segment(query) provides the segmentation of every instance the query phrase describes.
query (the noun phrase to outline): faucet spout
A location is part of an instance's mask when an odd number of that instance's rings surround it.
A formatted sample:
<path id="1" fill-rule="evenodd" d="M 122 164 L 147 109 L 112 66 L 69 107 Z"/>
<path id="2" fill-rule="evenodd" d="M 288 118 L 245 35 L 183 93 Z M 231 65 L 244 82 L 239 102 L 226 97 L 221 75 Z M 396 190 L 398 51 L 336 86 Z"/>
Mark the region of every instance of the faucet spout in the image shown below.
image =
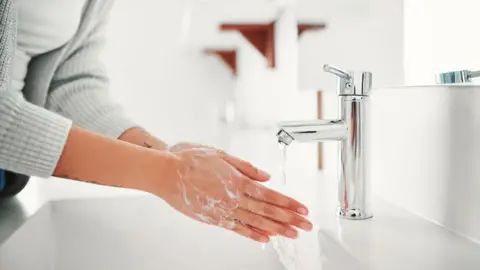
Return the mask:
<path id="1" fill-rule="evenodd" d="M 277 134 L 278 141 L 288 145 L 293 141 L 304 142 L 310 142 L 330 140 L 339 141 L 346 137 L 348 129 L 344 120 L 316 120 L 314 121 L 296 121 L 284 122 L 279 124 L 279 131 Z"/>

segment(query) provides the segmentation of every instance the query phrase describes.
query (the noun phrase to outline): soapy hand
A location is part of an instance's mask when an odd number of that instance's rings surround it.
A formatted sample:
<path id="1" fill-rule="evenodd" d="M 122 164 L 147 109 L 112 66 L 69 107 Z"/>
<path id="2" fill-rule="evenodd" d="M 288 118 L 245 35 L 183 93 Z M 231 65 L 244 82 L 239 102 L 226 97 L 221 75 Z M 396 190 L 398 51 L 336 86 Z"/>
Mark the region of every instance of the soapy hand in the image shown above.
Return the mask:
<path id="1" fill-rule="evenodd" d="M 244 161 L 214 148 L 195 144 L 179 144 L 169 148 L 169 151 L 175 154 L 181 162 L 181 167 L 177 170 L 177 174 L 172 181 L 168 181 L 166 191 L 162 197 L 174 208 L 184 214 L 198 221 L 230 230 L 244 236 L 260 242 L 268 242 L 271 235 L 281 235 L 291 238 L 296 238 L 298 233 L 295 227 L 308 231 L 312 229 L 312 225 L 304 216 L 308 214 L 306 206 L 288 197 L 257 183 L 269 180 L 269 175 Z"/>

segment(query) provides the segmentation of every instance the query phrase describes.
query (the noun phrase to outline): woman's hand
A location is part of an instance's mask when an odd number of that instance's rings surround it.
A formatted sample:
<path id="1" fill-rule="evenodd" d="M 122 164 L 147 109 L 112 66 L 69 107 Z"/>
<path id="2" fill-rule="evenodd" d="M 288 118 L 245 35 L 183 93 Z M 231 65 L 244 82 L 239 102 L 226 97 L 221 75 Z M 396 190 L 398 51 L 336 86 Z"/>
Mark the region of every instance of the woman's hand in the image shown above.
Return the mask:
<path id="1" fill-rule="evenodd" d="M 141 147 L 119 140 L 111 139 L 77 127 L 73 127 L 54 173 L 58 177 L 65 178 L 107 186 L 113 186 L 144 191 L 157 195 L 181 212 L 199 221 L 225 228 L 261 242 L 267 242 L 270 235 L 278 234 L 293 238 L 297 236 L 296 226 L 310 231 L 313 225 L 301 215 L 307 215 L 306 207 L 298 202 L 263 186 L 255 181 L 267 181 L 269 176 L 246 162 L 216 149 L 196 145 L 191 147 L 170 147 L 168 151 L 149 147 Z"/>
<path id="2" fill-rule="evenodd" d="M 260 242 L 268 242 L 270 236 L 279 234 L 293 239 L 298 236 L 297 227 L 308 231 L 312 229 L 312 225 L 303 215 L 307 215 L 308 211 L 306 207 L 300 203 L 275 191 L 269 189 L 254 181 L 265 181 L 269 180 L 269 175 L 246 162 L 216 149 L 199 145 L 182 144 L 170 147 L 169 151 L 176 155 L 180 161 L 176 176 L 164 182 L 160 196 L 173 207 L 182 213 L 201 222 L 221 227 Z"/>
<path id="3" fill-rule="evenodd" d="M 225 161 L 242 173 L 248 177 L 255 181 L 264 182 L 270 180 L 270 175 L 266 172 L 259 169 L 249 163 L 234 156 L 228 154 L 221 150 L 217 149 L 213 147 L 200 144 L 184 142 L 185 143 L 179 143 L 172 146 L 167 147 L 166 149 L 173 153 L 191 149 L 199 149 L 197 150 L 208 149 L 213 150 L 219 154 Z"/>

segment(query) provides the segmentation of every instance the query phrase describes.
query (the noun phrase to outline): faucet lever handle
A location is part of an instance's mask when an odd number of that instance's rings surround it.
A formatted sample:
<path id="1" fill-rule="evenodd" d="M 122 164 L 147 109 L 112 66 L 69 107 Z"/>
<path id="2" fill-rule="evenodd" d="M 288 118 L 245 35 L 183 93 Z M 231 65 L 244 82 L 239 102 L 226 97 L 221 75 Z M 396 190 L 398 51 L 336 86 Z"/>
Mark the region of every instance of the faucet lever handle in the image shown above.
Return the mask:
<path id="1" fill-rule="evenodd" d="M 368 96 L 372 87 L 372 72 L 360 72 L 346 71 L 333 66 L 326 64 L 328 65 L 324 65 L 324 71 L 336 75 L 338 78 L 338 94 L 344 96 Z"/>
<path id="2" fill-rule="evenodd" d="M 346 80 L 350 80 L 351 79 L 351 75 L 346 71 L 342 70 L 331 65 L 326 64 L 325 66 L 324 64 L 324 71 L 335 75 Z"/>

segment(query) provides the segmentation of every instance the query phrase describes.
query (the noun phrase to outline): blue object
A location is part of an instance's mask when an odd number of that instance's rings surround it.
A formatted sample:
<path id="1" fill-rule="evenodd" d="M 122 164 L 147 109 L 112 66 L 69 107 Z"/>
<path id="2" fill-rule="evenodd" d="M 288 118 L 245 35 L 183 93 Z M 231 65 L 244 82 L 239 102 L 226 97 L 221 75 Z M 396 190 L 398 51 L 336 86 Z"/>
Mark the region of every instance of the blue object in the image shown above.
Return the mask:
<path id="1" fill-rule="evenodd" d="M 5 170 L 1 169 L 0 170 L 0 192 L 5 188 L 6 182 L 6 174 Z"/>

